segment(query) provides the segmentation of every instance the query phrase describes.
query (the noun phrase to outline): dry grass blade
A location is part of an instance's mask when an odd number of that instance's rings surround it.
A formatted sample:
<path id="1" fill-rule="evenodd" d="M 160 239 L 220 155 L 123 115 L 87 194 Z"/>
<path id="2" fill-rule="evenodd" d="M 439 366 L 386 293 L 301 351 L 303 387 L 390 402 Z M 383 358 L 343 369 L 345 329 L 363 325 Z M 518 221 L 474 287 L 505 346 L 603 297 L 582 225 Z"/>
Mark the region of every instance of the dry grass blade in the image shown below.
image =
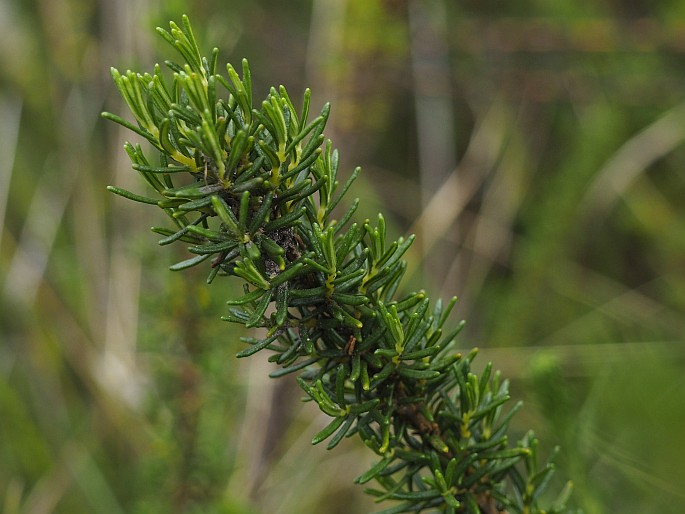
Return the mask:
<path id="1" fill-rule="evenodd" d="M 3 158 L 0 162 L 0 248 L 2 244 L 2 240 L 5 224 L 5 219 L 10 185 L 17 149 L 17 143 L 20 126 L 20 116 L 22 108 L 22 103 L 20 99 L 14 98 L 1 98 L 0 103 L 0 154 Z"/>
<path id="2" fill-rule="evenodd" d="M 625 142 L 598 172 L 593 182 L 589 187 L 579 207 L 579 213 L 587 218 L 596 217 L 602 218 L 607 215 L 618 200 L 623 195 L 639 176 L 643 173 L 656 161 L 671 152 L 685 140 L 685 104 L 680 104 L 670 110 L 664 115 Z"/>
<path id="3" fill-rule="evenodd" d="M 417 244 L 412 256 L 408 258 L 407 276 L 410 277 L 419 270 L 419 266 L 440 240 L 444 237 L 461 214 L 464 208 L 491 173 L 504 147 L 507 134 L 510 129 L 507 119 L 506 107 L 498 102 L 494 102 L 487 112 L 483 114 L 472 136 L 464 157 L 458 166 L 446 179 L 430 200 L 409 230 L 409 233 L 417 233 Z M 415 255 L 418 248 L 421 255 Z"/>

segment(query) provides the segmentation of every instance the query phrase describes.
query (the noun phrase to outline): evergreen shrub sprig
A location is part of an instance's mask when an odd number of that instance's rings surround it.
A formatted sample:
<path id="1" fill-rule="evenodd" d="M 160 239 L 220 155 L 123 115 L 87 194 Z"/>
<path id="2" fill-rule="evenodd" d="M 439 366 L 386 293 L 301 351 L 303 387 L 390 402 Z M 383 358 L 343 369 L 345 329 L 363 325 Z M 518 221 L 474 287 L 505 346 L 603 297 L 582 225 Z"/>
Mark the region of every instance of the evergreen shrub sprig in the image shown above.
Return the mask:
<path id="1" fill-rule="evenodd" d="M 181 54 L 184 64 L 165 62 L 174 74 L 170 82 L 158 64 L 151 74 L 112 70 L 113 79 L 136 120 L 132 123 L 108 112 L 102 115 L 130 129 L 150 143 L 159 157 L 151 162 L 139 144 L 124 144 L 133 166 L 156 192 L 156 197 L 142 196 L 113 186 L 109 190 L 124 197 L 164 209 L 172 227 L 153 227 L 162 246 L 181 240 L 193 256 L 170 267 L 173 271 L 207 263 L 210 283 L 218 276 L 232 276 L 241 279 L 243 295 L 229 300 L 224 320 L 260 330 L 261 335 L 242 339 L 247 346 L 237 356 L 246 357 L 267 349 L 270 360 L 279 366 L 272 378 L 294 373 L 302 390 L 331 420 L 312 440 L 313 445 L 326 441 L 329 449 L 356 433 L 380 459 L 355 480 L 362 485 L 375 480 L 376 486 L 366 491 L 380 501 L 397 500 L 381 512 L 552 513 L 563 512 L 569 486 L 548 509 L 539 508 L 539 499 L 554 470 L 551 460 L 539 466 L 536 451 L 538 441 L 531 432 L 512 444 L 507 426 L 520 404 L 505 408 L 509 400 L 508 383 L 488 364 L 478 377 L 470 368 L 477 350 L 464 355 L 453 350 L 462 323 L 452 330 L 445 326 L 456 299 L 431 305 L 424 291 L 401 295 L 396 294 L 407 264 L 401 259 L 414 238 L 387 240 L 385 220 L 353 222 L 357 199 L 338 220 L 332 214 L 360 171 L 358 167 L 342 186 L 338 180 L 338 154 L 322 134 L 329 114 L 329 105 L 310 121 L 310 91 L 305 90 L 301 110 L 296 109 L 284 87 L 272 88 L 263 103 L 253 106 L 250 70 L 243 60 L 242 76 L 228 63 L 227 78 L 217 72 L 218 49 L 214 49 L 209 58 L 202 57 L 186 16 L 181 23 L 157 31 Z"/>

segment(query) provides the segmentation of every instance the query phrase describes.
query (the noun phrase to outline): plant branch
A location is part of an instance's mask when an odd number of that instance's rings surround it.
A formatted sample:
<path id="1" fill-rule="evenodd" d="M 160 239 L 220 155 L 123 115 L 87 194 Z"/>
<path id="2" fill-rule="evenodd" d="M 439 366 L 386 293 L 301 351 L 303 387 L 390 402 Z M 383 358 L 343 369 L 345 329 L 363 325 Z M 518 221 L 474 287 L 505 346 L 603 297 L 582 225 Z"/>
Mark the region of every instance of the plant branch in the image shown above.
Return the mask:
<path id="1" fill-rule="evenodd" d="M 158 156 L 153 164 L 139 145 L 125 145 L 134 167 L 154 190 L 159 200 L 112 188 L 115 193 L 143 203 L 155 203 L 168 214 L 172 227 L 152 229 L 165 236 L 159 244 L 184 241 L 193 256 L 171 267 L 173 271 L 208 263 L 208 283 L 219 277 L 233 277 L 243 282 L 243 295 L 229 300 L 224 320 L 257 329 L 237 357 L 247 357 L 266 349 L 279 368 L 272 377 L 294 373 L 305 395 L 332 419 L 311 441 L 333 448 L 345 437 L 357 435 L 381 460 L 356 479 L 362 485 L 374 479 L 380 488 L 367 490 L 381 501 L 398 501 L 382 513 L 418 512 L 433 509 L 448 513 L 563 512 L 567 492 L 548 510 L 537 506 L 554 468 L 550 461 L 538 468 L 535 437 L 530 433 L 512 446 L 508 438 L 508 423 L 518 408 L 504 409 L 509 400 L 508 383 L 488 365 L 479 377 L 470 368 L 477 351 L 464 355 L 453 350 L 462 324 L 447 329 L 447 319 L 457 299 L 432 304 L 423 291 L 399 294 L 406 263 L 402 258 L 414 236 L 390 242 L 382 214 L 374 221 L 354 222 L 355 200 L 338 220 L 332 216 L 360 170 L 341 186 L 338 180 L 338 154 L 323 134 L 330 108 L 326 105 L 319 116 L 308 122 L 310 92 L 304 92 L 301 111 L 296 109 L 284 87 L 272 88 L 264 102 L 253 107 L 249 66 L 243 60 L 242 77 L 228 64 L 228 79 L 216 74 L 217 50 L 209 58 L 201 57 L 186 16 L 180 27 L 172 22 L 169 30 L 157 30 L 182 56 L 183 64 L 167 63 L 174 76 L 170 85 L 157 65 L 153 74 L 112 73 L 137 125 L 110 114 L 104 116 L 131 129 L 150 143 Z"/>

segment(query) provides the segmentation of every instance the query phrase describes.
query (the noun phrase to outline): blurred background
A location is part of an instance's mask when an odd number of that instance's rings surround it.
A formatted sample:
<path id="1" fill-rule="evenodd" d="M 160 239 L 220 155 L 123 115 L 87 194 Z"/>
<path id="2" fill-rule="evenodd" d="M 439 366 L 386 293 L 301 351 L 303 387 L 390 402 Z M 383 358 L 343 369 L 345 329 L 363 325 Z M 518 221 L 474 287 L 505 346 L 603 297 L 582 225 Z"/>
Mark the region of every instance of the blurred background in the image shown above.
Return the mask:
<path id="1" fill-rule="evenodd" d="M 101 110 L 126 113 L 109 77 L 109 67 L 147 71 L 158 61 L 177 58 L 153 30 L 188 13 L 204 52 L 220 47 L 220 62 L 250 60 L 257 101 L 274 85 L 285 84 L 294 100 L 311 86 L 316 109 L 329 99 L 333 106 L 327 134 L 340 150 L 343 176 L 359 164 L 365 170 L 350 195 L 362 198 L 360 218 L 385 213 L 393 237 L 417 233 L 405 287 L 426 289 L 433 298 L 460 296 L 456 318 L 469 321 L 459 345 L 481 347 L 481 365 L 490 360 L 510 379 L 514 397 L 526 402 L 514 425 L 515 437 L 532 427 L 542 440 L 543 454 L 560 444 L 558 483 L 575 481 L 574 505 L 589 513 L 685 513 L 685 100 L 685 3 L 666 0 L 519 2 L 424 0 L 98 0 L 0 0 L 0 511 L 6 514 L 79 513 L 354 513 L 375 509 L 353 480 L 374 458 L 352 439 L 332 453 L 308 443 L 325 422 L 288 379 L 270 381 L 265 355 L 237 362 L 240 332 L 219 320 L 234 284 L 227 280 L 204 286 L 205 270 L 173 273 L 166 268 L 184 256 L 184 247 L 160 249 L 148 227 L 164 223 L 162 214 L 106 193 L 108 183 L 143 193 L 145 184 L 131 171 L 122 144 L 135 136 L 98 117 Z"/>

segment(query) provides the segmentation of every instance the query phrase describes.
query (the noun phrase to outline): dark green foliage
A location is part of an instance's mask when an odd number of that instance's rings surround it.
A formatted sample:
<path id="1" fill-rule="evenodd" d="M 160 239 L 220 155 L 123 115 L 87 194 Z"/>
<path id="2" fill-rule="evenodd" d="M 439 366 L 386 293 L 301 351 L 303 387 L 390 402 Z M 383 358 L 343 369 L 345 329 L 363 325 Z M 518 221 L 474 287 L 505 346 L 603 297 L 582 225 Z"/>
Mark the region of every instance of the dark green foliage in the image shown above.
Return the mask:
<path id="1" fill-rule="evenodd" d="M 250 73 L 246 60 L 242 65 L 242 79 L 231 65 L 227 65 L 228 80 L 217 73 L 217 49 L 207 58 L 202 57 L 186 17 L 181 25 L 158 31 L 182 55 L 185 64 L 165 63 L 174 73 L 170 83 L 157 65 L 152 74 L 111 72 L 137 123 L 133 124 L 109 113 L 103 114 L 145 138 L 160 155 L 153 163 L 139 145 L 125 144 L 134 168 L 161 197 L 153 200 L 112 186 L 110 191 L 138 202 L 157 205 L 169 215 L 173 228 L 152 228 L 164 237 L 158 243 L 185 242 L 192 256 L 170 267 L 176 271 L 203 263 L 209 268 L 208 283 L 220 276 L 234 276 L 243 280 L 243 295 L 229 300 L 224 320 L 258 329 L 258 336 L 242 338 L 247 346 L 237 356 L 246 357 L 268 348 L 270 360 L 280 366 L 273 377 L 296 373 L 299 387 L 333 420 L 311 440 L 334 448 L 343 438 L 357 434 L 381 459 L 356 481 L 363 484 L 375 480 L 379 487 L 367 490 L 379 500 L 399 500 L 382 513 L 425 511 L 484 513 L 562 512 L 570 488 L 566 488 L 553 506 L 543 510 L 537 503 L 554 469 L 550 461 L 539 467 L 536 453 L 537 441 L 531 432 L 512 446 L 507 426 L 518 405 L 507 408 L 508 384 L 489 364 L 478 377 L 470 368 L 477 351 L 462 355 L 454 350 L 455 339 L 462 325 L 449 330 L 447 320 L 456 300 L 432 305 L 423 291 L 398 294 L 406 265 L 402 258 L 414 237 L 388 242 L 384 218 L 353 223 L 356 201 L 337 219 L 332 215 L 360 170 L 342 185 L 338 182 L 338 154 L 323 134 L 330 107 L 309 122 L 309 91 L 304 94 L 301 111 L 296 109 L 284 87 L 272 88 L 266 99 L 254 109 Z"/>

